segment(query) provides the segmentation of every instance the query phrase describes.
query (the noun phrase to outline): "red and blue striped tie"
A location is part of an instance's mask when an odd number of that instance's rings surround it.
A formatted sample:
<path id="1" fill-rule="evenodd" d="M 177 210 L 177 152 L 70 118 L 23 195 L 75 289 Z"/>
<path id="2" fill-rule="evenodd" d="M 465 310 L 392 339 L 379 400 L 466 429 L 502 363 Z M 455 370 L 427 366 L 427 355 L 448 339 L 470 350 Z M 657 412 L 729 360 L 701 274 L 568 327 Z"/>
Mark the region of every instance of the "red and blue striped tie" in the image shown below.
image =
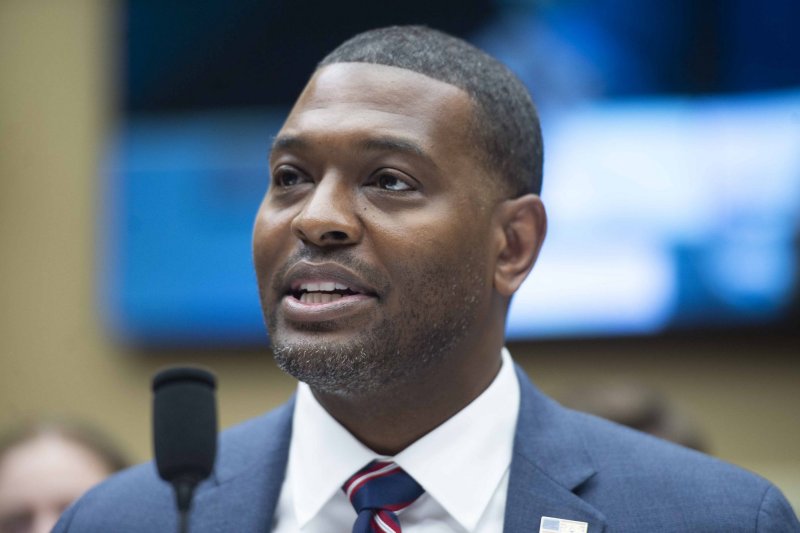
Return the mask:
<path id="1" fill-rule="evenodd" d="M 396 513 L 413 503 L 425 490 L 409 475 L 392 461 L 372 461 L 352 477 L 341 487 L 359 515 L 353 527 L 353 533 L 401 533 L 400 523 Z"/>

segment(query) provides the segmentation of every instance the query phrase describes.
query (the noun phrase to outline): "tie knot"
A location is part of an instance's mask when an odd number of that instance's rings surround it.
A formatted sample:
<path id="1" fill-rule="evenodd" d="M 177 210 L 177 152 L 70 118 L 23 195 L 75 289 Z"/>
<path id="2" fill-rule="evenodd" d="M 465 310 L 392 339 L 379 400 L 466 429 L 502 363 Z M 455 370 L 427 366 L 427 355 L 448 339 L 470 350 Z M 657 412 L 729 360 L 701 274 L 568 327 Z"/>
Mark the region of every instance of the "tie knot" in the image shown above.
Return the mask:
<path id="1" fill-rule="evenodd" d="M 370 463 L 351 477 L 342 488 L 358 514 L 365 519 L 370 518 L 380 522 L 382 517 L 387 521 L 397 521 L 395 513 L 403 509 L 415 501 L 425 490 L 408 474 L 392 461 L 375 461 Z M 397 528 L 390 531 L 400 531 L 398 522 Z"/>

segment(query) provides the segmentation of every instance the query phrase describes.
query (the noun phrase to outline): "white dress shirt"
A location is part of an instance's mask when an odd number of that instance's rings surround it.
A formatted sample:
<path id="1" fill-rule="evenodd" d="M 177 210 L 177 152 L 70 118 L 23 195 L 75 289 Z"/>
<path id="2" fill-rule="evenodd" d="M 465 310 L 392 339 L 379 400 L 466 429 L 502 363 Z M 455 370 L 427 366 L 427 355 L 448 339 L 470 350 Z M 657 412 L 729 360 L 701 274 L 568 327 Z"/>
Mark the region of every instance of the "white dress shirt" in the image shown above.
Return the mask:
<path id="1" fill-rule="evenodd" d="M 502 531 L 513 443 L 520 398 L 519 386 L 509 352 L 503 348 L 500 373 L 481 395 L 451 418 L 392 458 L 427 491 L 398 515 L 404 533 L 440 533 L 445 531 L 483 533 L 494 533 Z M 287 470 L 276 509 L 273 533 L 350 533 L 357 514 L 341 489 L 342 484 L 357 471 L 376 458 L 387 459 L 367 448 L 334 419 L 317 401 L 306 384 L 300 382 L 297 394 Z"/>

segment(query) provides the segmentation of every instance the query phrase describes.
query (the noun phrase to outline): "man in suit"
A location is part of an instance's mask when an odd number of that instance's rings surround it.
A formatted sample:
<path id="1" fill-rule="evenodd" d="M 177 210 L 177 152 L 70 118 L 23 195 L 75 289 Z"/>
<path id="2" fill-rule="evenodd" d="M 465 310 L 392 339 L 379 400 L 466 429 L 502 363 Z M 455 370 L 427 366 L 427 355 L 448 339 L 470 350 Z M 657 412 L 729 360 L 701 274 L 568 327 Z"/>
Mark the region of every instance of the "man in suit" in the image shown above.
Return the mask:
<path id="1" fill-rule="evenodd" d="M 546 214 L 541 200 L 542 146 L 537 115 L 525 88 L 503 65 L 459 39 L 421 27 L 398 27 L 366 32 L 343 44 L 321 62 L 274 141 L 270 158 L 272 182 L 255 221 L 253 248 L 261 301 L 278 365 L 301 381 L 296 396 L 282 408 L 223 433 L 214 475 L 197 490 L 191 522 L 192 531 L 362 532 L 378 531 L 414 533 L 449 531 L 493 532 L 708 531 L 800 531 L 800 525 L 780 492 L 765 480 L 701 454 L 565 409 L 538 392 L 503 348 L 505 319 L 510 299 L 533 266 L 546 232 Z M 177 527 L 172 495 L 150 464 L 132 469 L 93 490 L 63 516 L 55 531 L 169 531 Z"/>

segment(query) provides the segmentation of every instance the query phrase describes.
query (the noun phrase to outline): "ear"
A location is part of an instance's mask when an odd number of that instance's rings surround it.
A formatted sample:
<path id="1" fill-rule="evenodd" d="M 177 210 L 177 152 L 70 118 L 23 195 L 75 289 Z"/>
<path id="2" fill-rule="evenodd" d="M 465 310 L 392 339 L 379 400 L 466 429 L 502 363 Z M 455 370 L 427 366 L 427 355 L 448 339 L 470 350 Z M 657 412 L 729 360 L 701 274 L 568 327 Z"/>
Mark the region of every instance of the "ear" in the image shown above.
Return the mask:
<path id="1" fill-rule="evenodd" d="M 520 286 L 532 268 L 537 258 L 546 234 L 547 219 L 543 203 L 538 195 L 528 194 L 521 197 L 503 201 L 498 205 L 495 213 L 498 244 L 494 276 L 494 287 L 501 295 L 510 298 Z"/>

